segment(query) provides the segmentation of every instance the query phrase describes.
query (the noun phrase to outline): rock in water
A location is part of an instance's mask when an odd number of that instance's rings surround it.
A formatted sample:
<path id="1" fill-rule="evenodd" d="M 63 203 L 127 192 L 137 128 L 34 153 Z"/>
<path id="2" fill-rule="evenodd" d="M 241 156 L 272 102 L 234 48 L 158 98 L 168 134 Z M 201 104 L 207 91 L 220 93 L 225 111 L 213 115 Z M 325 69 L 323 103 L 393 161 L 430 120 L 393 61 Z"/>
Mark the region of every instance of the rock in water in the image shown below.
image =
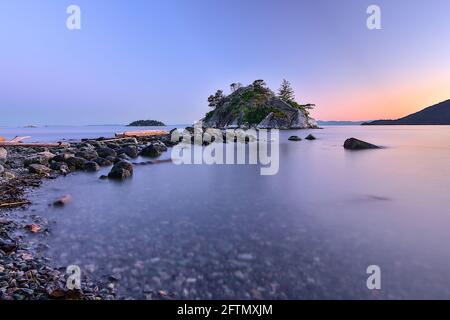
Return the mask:
<path id="1" fill-rule="evenodd" d="M 89 161 L 84 164 L 84 170 L 90 172 L 94 172 L 100 170 L 100 166 L 95 162 L 93 161 Z"/>
<path id="2" fill-rule="evenodd" d="M 51 172 L 51 169 L 43 165 L 39 164 L 33 164 L 29 165 L 28 169 L 30 173 L 41 174 L 46 174 Z"/>
<path id="3" fill-rule="evenodd" d="M 316 140 L 316 137 L 311 134 L 310 134 L 306 137 L 304 138 L 307 140 Z"/>
<path id="4" fill-rule="evenodd" d="M 76 169 L 80 169 L 80 170 L 84 168 L 84 164 L 87 162 L 84 158 L 76 157 L 71 157 L 66 160 L 66 164 L 70 167 L 72 167 Z"/>
<path id="5" fill-rule="evenodd" d="M 131 177 L 133 174 L 133 167 L 131 163 L 126 161 L 118 161 L 113 167 L 108 175 L 109 180 L 110 179 L 121 180 Z"/>
<path id="6" fill-rule="evenodd" d="M 120 152 L 125 154 L 129 157 L 132 158 L 136 158 L 138 155 L 138 150 L 136 146 L 134 145 L 130 145 L 123 147 L 120 151 Z"/>
<path id="7" fill-rule="evenodd" d="M 296 136 L 290 136 L 288 139 L 288 140 L 293 141 L 301 141 L 302 139 L 300 137 Z"/>
<path id="8" fill-rule="evenodd" d="M 140 153 L 141 156 L 150 157 L 156 157 L 160 156 L 162 152 L 160 148 L 158 148 L 155 144 L 151 144 L 142 149 Z"/>
<path id="9" fill-rule="evenodd" d="M 107 158 L 108 156 L 115 157 L 117 156 L 116 152 L 111 148 L 105 147 L 106 148 L 101 148 L 97 149 L 97 152 L 98 156 L 103 158 Z"/>
<path id="10" fill-rule="evenodd" d="M 359 140 L 355 138 L 348 138 L 344 143 L 344 148 L 350 150 L 355 150 L 374 149 L 379 149 L 380 147 L 361 140 Z"/>

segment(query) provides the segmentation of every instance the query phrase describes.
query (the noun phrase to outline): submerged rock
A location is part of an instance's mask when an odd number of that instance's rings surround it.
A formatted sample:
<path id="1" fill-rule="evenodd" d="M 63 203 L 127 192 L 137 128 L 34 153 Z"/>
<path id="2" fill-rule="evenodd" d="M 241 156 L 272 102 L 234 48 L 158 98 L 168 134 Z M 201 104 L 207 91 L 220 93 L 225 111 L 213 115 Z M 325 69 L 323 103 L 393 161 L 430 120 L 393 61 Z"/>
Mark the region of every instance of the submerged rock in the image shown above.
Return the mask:
<path id="1" fill-rule="evenodd" d="M 314 135 L 310 134 L 306 137 L 304 138 L 307 140 L 316 140 L 316 137 Z"/>
<path id="2" fill-rule="evenodd" d="M 132 158 L 136 158 L 138 155 L 138 150 L 136 146 L 134 145 L 130 145 L 123 147 L 120 151 L 119 149 L 119 153 L 125 154 L 129 157 Z"/>
<path id="3" fill-rule="evenodd" d="M 131 177 L 133 174 L 133 167 L 131 163 L 126 161 L 121 161 L 117 162 L 113 167 L 108 175 L 109 180 L 110 179 L 121 180 Z"/>
<path id="4" fill-rule="evenodd" d="M 84 168 L 84 164 L 87 162 L 84 158 L 76 157 L 71 157 L 66 160 L 66 164 L 70 167 L 72 167 L 75 169 L 81 170 Z"/>
<path id="5" fill-rule="evenodd" d="M 302 139 L 300 137 L 296 136 L 290 136 L 288 139 L 288 140 L 293 141 L 301 141 Z"/>
<path id="6" fill-rule="evenodd" d="M 379 149 L 380 147 L 361 140 L 359 140 L 355 138 L 348 138 L 344 143 L 344 148 L 350 150 L 355 150 L 374 149 Z"/>

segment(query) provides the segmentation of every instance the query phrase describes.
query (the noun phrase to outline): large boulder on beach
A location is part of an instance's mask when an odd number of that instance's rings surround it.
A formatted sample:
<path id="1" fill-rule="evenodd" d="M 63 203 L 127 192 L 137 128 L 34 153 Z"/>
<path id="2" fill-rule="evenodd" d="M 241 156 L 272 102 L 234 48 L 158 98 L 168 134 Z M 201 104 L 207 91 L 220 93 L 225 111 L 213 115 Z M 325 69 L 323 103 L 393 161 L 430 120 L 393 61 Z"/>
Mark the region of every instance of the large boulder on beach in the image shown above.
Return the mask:
<path id="1" fill-rule="evenodd" d="M 117 155 L 116 151 L 114 149 L 107 147 L 103 147 L 105 148 L 101 148 L 97 149 L 97 153 L 99 157 L 105 158 L 110 157 L 114 157 L 114 159 Z"/>
<path id="2" fill-rule="evenodd" d="M 6 149 L 4 148 L 0 148 L 0 162 L 2 162 L 6 161 L 7 157 L 7 153 L 8 154 Z"/>
<path id="3" fill-rule="evenodd" d="M 354 138 L 348 138 L 344 143 L 344 148 L 348 150 L 355 150 L 374 149 L 379 149 L 380 147 L 370 143 Z"/>
<path id="4" fill-rule="evenodd" d="M 46 166 L 39 164 L 30 164 L 28 167 L 28 169 L 30 173 L 39 174 L 46 174 L 51 172 L 51 169 Z"/>
<path id="5" fill-rule="evenodd" d="M 108 175 L 108 178 L 111 179 L 118 180 L 122 180 L 131 177 L 133 174 L 133 166 L 130 162 L 126 161 L 119 161 L 119 162 L 115 164 Z"/>

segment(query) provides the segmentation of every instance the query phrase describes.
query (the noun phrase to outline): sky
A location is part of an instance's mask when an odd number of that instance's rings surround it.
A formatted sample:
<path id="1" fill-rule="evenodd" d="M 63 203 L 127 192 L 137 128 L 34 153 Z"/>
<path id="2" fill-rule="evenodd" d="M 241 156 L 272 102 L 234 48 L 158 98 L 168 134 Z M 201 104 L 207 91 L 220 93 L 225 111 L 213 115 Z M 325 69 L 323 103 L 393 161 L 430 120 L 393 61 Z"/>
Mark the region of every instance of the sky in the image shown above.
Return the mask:
<path id="1" fill-rule="evenodd" d="M 229 84 L 237 81 L 247 85 L 256 79 L 263 79 L 275 91 L 283 79 L 290 80 L 299 103 L 316 103 L 312 116 L 321 120 L 363 120 L 397 118 L 450 98 L 450 0 L 412 0 L 404 1 L 382 0 L 160 0 L 0 0 L 0 125 L 9 126 L 34 124 L 50 125 L 124 124 L 139 119 L 154 119 L 170 124 L 190 123 L 201 118 L 208 109 L 206 98 L 218 89 L 229 92 Z M 74 4 L 81 8 L 81 30 L 70 30 L 66 27 L 67 7 Z M 366 8 L 373 3 L 381 8 L 381 30 L 368 30 Z"/>

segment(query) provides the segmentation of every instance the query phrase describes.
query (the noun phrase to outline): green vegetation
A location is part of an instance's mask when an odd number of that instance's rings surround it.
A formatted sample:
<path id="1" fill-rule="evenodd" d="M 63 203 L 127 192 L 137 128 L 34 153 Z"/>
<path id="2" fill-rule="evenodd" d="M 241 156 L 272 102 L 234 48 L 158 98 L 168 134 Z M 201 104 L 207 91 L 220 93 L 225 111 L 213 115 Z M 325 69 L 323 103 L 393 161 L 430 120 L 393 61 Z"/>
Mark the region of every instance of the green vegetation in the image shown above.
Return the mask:
<path id="1" fill-rule="evenodd" d="M 264 107 L 258 107 L 248 108 L 244 109 L 244 115 L 243 120 L 249 124 L 257 124 L 261 122 L 263 120 L 271 113 L 273 113 L 275 117 L 283 118 L 287 116 L 281 111 L 272 107 L 262 106 Z"/>
<path id="2" fill-rule="evenodd" d="M 164 126 L 166 125 L 162 122 L 154 120 L 138 120 L 133 122 L 132 122 L 127 126 Z"/>
<path id="3" fill-rule="evenodd" d="M 291 86 L 290 82 L 284 79 L 283 80 L 278 92 L 278 96 L 284 101 L 294 101 L 295 98 L 294 91 Z"/>

